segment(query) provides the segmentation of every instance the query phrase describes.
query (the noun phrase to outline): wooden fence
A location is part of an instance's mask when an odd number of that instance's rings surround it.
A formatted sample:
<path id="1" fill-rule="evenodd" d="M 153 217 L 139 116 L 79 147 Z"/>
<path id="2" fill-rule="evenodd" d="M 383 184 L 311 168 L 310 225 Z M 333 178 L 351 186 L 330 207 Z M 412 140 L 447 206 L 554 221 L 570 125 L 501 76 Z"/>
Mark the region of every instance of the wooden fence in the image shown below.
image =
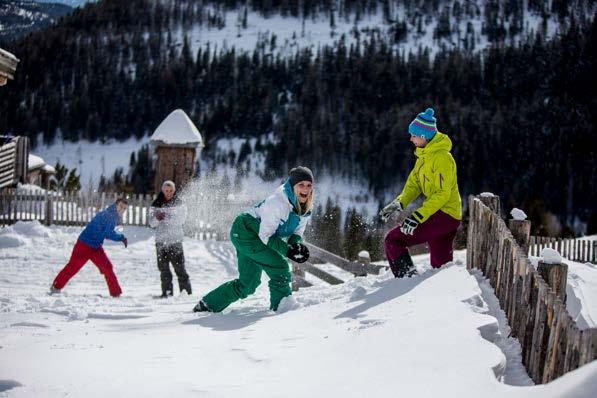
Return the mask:
<path id="1" fill-rule="evenodd" d="M 535 236 L 530 236 L 530 242 L 529 255 L 539 256 L 543 248 L 551 248 L 557 250 L 563 257 L 575 262 L 590 262 L 597 265 L 597 240 L 592 241 L 584 239 L 571 239 L 547 237 Z"/>
<path id="2" fill-rule="evenodd" d="M 5 190 L 0 195 L 0 226 L 10 225 L 18 221 L 31 221 L 36 220 L 46 225 L 84 226 L 100 211 L 115 201 L 120 195 L 127 199 L 129 206 L 122 219 L 122 224 L 129 226 L 149 226 L 149 212 L 151 205 L 156 196 L 147 194 L 134 194 L 124 195 L 115 193 L 97 192 L 67 192 L 63 193 L 44 191 L 20 193 L 15 190 Z M 221 238 L 225 235 L 214 226 L 206 221 L 209 217 L 202 212 L 203 218 L 197 217 L 198 213 L 194 212 L 192 217 L 188 217 L 185 226 L 185 235 L 197 237 L 201 239 Z"/>
<path id="3" fill-rule="evenodd" d="M 470 216 L 467 246 L 467 267 L 481 270 L 491 283 L 510 324 L 513 337 L 518 338 L 522 348 L 523 362 L 531 378 L 537 383 L 546 383 L 597 358 L 597 328 L 580 329 L 567 311 L 565 303 L 565 288 L 563 293 L 557 281 L 550 286 L 528 260 L 528 234 L 526 243 L 515 231 L 516 239 L 499 215 L 499 197 L 484 196 L 476 197 L 470 196 L 469 201 Z"/>
<path id="4" fill-rule="evenodd" d="M 13 190 L 0 193 L 0 225 L 8 225 L 20 221 L 28 221 L 37 220 L 47 225 L 81 226 L 86 224 L 100 211 L 115 201 L 118 196 L 116 193 L 96 193 L 88 194 L 68 192 L 61 193 L 41 191 L 37 192 L 19 193 Z M 127 199 L 129 203 L 129 207 L 122 220 L 124 225 L 148 225 L 148 211 L 154 197 L 147 195 L 129 195 Z"/>

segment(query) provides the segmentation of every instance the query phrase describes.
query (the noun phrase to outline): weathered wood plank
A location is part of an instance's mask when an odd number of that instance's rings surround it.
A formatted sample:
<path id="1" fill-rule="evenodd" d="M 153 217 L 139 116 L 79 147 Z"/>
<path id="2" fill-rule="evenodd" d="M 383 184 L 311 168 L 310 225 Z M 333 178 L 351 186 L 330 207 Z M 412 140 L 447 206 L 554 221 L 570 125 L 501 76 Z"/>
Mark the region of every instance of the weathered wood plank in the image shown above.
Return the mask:
<path id="1" fill-rule="evenodd" d="M 597 359 L 597 329 L 594 328 L 583 330 L 581 337 L 579 347 L 579 366 L 581 366 L 591 362 Z"/>
<path id="2" fill-rule="evenodd" d="M 312 284 L 305 280 L 303 277 L 299 276 L 293 275 L 292 288 L 293 291 L 297 291 L 300 289 L 299 288 L 312 286 Z"/>
<path id="3" fill-rule="evenodd" d="M 566 290 L 568 267 L 566 263 L 558 264 L 549 264 L 539 260 L 539 262 L 537 270 L 543 279 L 560 298 L 564 303 L 566 300 Z"/>
<path id="4" fill-rule="evenodd" d="M 579 358 L 579 349 L 581 336 L 581 332 L 577 326 L 575 322 L 570 322 L 568 331 L 567 332 L 568 338 L 566 346 L 566 352 L 564 360 L 564 372 L 566 373 L 577 368 L 578 368 Z"/>
<path id="5" fill-rule="evenodd" d="M 528 220 L 518 220 L 510 219 L 508 225 L 510 230 L 515 240 L 525 253 L 528 253 L 530 244 L 530 240 L 531 222 Z"/>
<path id="6" fill-rule="evenodd" d="M 334 264 L 343 269 L 354 274 L 356 276 L 363 276 L 367 274 L 367 270 L 363 264 L 361 264 L 349 261 L 337 255 L 320 248 L 310 243 L 304 242 L 309 249 L 311 258 L 316 259 L 322 262 L 328 262 Z M 378 269 L 382 267 L 376 268 Z"/>
<path id="7" fill-rule="evenodd" d="M 553 305 L 553 317 L 551 321 L 549 338 L 545 363 L 543 373 L 542 383 L 546 383 L 552 380 L 556 377 L 556 373 L 559 354 L 559 340 L 561 337 L 561 329 L 565 311 L 563 304 L 560 299 L 556 295 Z"/>
<path id="8" fill-rule="evenodd" d="M 332 285 L 342 284 L 344 281 L 318 268 L 308 261 L 303 263 L 296 263 L 291 261 L 291 263 L 299 269 L 309 273 L 326 282 Z"/>

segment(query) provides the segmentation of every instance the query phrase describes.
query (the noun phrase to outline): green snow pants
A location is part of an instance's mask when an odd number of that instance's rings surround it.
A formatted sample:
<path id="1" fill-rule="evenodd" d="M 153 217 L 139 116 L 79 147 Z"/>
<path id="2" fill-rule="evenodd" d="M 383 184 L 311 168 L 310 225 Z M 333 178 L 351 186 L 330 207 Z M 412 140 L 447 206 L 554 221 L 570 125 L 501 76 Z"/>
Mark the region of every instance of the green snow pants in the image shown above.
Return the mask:
<path id="1" fill-rule="evenodd" d="M 286 255 L 288 244 L 277 236 L 271 237 L 266 246 L 258 236 L 259 226 L 259 221 L 249 214 L 243 213 L 235 219 L 230 232 L 230 238 L 237 252 L 239 277 L 234 280 L 224 283 L 203 297 L 204 302 L 212 312 L 220 312 L 232 303 L 253 293 L 260 284 L 262 271 L 266 273 L 270 279 L 268 284 L 270 292 L 270 309 L 275 311 L 283 298 L 292 294 L 290 283 L 292 278 Z M 289 243 L 301 240 L 297 234 L 290 237 Z"/>

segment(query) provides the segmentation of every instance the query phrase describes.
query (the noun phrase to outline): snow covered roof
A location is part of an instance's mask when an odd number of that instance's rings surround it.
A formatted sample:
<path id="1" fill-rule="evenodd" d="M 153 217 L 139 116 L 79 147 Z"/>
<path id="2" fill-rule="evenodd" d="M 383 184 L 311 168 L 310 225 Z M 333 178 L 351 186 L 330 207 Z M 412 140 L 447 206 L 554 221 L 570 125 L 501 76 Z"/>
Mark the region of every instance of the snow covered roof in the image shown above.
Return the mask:
<path id="1" fill-rule="evenodd" d="M 32 170 L 40 168 L 45 166 L 45 162 L 41 157 L 31 154 L 29 154 L 28 159 L 28 170 Z"/>
<path id="2" fill-rule="evenodd" d="M 55 168 L 53 166 L 49 165 L 45 164 L 47 165 L 44 165 L 43 170 L 48 173 L 55 174 L 56 172 Z"/>
<path id="3" fill-rule="evenodd" d="M 165 144 L 176 145 L 187 145 L 191 144 L 195 146 L 204 146 L 202 137 L 197 128 L 183 110 L 177 109 L 168 115 L 157 128 L 149 140 L 154 143 L 160 142 Z"/>

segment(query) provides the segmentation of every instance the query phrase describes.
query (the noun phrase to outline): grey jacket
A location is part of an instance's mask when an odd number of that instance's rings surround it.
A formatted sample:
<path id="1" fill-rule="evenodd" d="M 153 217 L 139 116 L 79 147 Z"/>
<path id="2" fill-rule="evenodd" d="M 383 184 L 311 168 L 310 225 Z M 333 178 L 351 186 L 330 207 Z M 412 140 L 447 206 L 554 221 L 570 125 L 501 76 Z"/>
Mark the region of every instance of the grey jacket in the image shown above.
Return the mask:
<path id="1" fill-rule="evenodd" d="M 179 206 L 165 207 L 150 207 L 150 217 L 149 222 L 150 226 L 156 230 L 155 239 L 156 243 L 168 244 L 181 243 L 184 238 L 183 226 L 186 219 L 187 209 L 185 205 L 177 205 Z M 163 212 L 165 217 L 161 221 L 156 218 L 156 216 L 159 212 Z"/>

